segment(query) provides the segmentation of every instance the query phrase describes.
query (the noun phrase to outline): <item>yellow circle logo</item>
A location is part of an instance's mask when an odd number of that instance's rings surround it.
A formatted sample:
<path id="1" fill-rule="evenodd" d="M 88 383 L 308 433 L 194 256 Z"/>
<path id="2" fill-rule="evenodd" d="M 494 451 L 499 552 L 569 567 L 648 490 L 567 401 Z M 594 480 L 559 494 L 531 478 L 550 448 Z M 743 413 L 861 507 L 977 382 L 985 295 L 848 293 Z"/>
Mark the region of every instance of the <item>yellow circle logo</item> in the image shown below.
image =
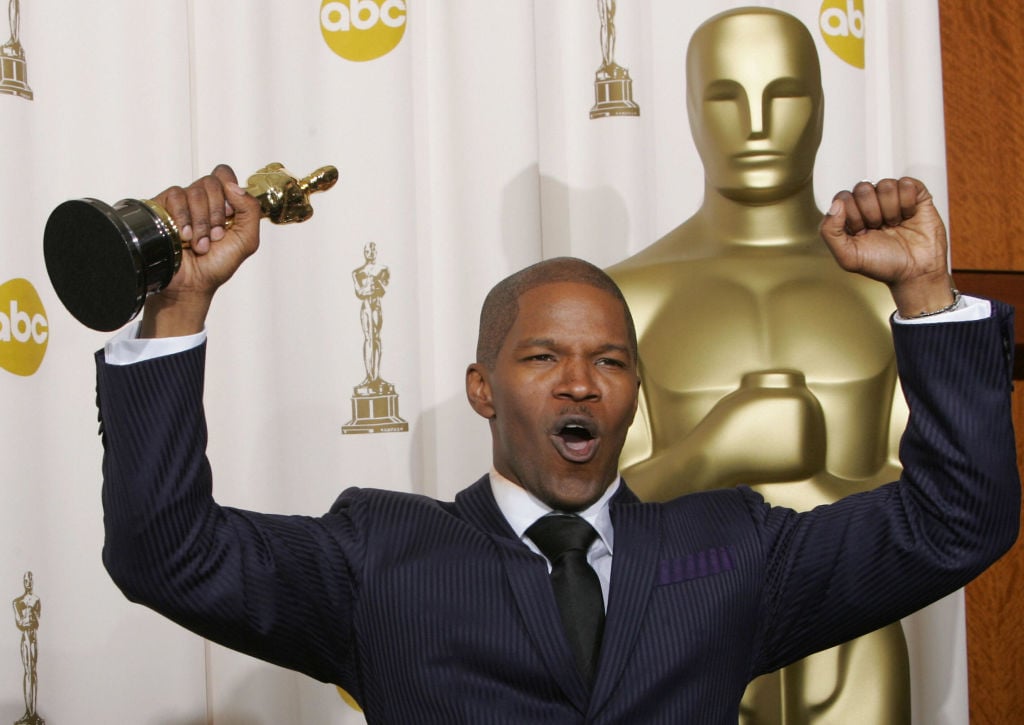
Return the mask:
<path id="1" fill-rule="evenodd" d="M 819 25 L 823 38 L 830 49 L 841 59 L 854 67 L 863 69 L 865 65 L 865 17 L 863 0 L 825 0 L 821 7 Z"/>
<path id="2" fill-rule="evenodd" d="M 35 289 L 28 280 L 17 278 L 0 285 L 0 366 L 16 375 L 29 376 L 35 373 L 41 365 L 47 348 L 49 333 L 47 317 L 41 301 Z"/>
<path id="3" fill-rule="evenodd" d="M 322 34 L 328 46 L 338 55 L 350 61 L 369 61 L 380 57 L 392 51 L 399 44 L 405 33 L 407 5 L 406 0 L 323 0 L 320 15 Z"/>

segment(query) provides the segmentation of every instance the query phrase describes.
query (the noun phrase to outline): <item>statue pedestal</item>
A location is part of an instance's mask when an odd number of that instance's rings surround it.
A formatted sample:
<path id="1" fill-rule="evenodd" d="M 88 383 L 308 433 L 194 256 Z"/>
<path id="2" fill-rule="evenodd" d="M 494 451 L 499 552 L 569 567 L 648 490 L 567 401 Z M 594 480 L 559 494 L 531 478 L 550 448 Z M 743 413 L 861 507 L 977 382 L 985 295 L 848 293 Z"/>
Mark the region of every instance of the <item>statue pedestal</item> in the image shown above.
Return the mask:
<path id="1" fill-rule="evenodd" d="M 0 93 L 15 95 L 29 100 L 33 99 L 33 93 L 27 82 L 27 76 L 26 63 L 24 57 L 18 54 L 13 54 L 10 46 L 2 46 L 0 50 Z"/>
<path id="2" fill-rule="evenodd" d="M 612 116 L 639 116 L 640 112 L 639 105 L 633 101 L 632 82 L 627 69 L 617 66 L 599 71 L 595 80 L 595 103 L 590 112 L 591 119 Z"/>
<path id="3" fill-rule="evenodd" d="M 341 428 L 343 434 L 381 433 L 388 432 L 408 432 L 408 423 L 398 416 L 398 395 L 393 392 L 394 388 L 388 384 L 389 392 L 374 393 L 370 392 L 363 392 L 360 388 L 356 388 L 351 400 L 352 406 L 352 419 Z"/>

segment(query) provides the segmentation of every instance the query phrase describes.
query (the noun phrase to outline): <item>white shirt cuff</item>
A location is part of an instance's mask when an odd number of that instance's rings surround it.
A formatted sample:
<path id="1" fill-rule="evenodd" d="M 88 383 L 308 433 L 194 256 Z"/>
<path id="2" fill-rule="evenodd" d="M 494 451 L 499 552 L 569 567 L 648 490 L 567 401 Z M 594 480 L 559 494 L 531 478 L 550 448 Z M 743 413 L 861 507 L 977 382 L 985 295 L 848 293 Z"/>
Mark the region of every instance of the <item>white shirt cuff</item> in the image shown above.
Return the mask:
<path id="1" fill-rule="evenodd" d="M 206 341 L 206 330 L 189 336 L 161 338 L 137 338 L 141 321 L 136 321 L 122 330 L 107 342 L 104 347 L 104 358 L 106 363 L 112 365 L 127 365 L 181 352 L 197 347 Z"/>
<path id="2" fill-rule="evenodd" d="M 991 304 L 989 300 L 977 298 L 962 294 L 960 306 L 951 311 L 917 318 L 902 318 L 897 311 L 894 315 L 894 320 L 900 324 L 922 324 L 970 321 L 985 319 L 991 316 Z"/>

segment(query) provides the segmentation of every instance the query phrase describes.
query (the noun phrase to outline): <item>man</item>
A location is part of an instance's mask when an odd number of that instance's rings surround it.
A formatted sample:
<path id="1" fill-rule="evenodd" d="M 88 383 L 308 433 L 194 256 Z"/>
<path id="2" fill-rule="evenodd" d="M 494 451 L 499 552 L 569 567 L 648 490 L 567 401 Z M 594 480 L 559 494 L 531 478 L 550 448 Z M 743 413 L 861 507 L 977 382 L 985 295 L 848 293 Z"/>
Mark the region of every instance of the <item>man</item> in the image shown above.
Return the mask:
<path id="1" fill-rule="evenodd" d="M 946 271 L 945 231 L 925 187 L 911 178 L 861 184 L 839 195 L 822 224 L 822 235 L 843 267 L 887 282 L 903 318 L 942 311 L 972 321 L 897 326 L 896 345 L 913 416 L 904 440 L 904 479 L 803 514 L 771 507 L 747 488 L 698 493 L 663 504 L 641 504 L 617 475 L 617 459 L 638 400 L 636 338 L 621 293 L 599 269 L 578 260 L 550 260 L 517 273 L 494 288 L 482 308 L 478 360 L 466 370 L 469 403 L 492 427 L 493 471 L 448 503 L 390 491 L 346 490 L 322 518 L 274 516 L 220 507 L 213 501 L 202 408 L 203 326 L 214 293 L 259 246 L 257 210 L 225 166 L 186 189 L 172 188 L 157 196 L 194 249 L 164 292 L 149 299 L 138 338 L 112 343 L 98 360 L 99 403 L 104 432 L 105 564 L 129 598 L 146 603 L 204 637 L 345 688 L 361 704 L 370 722 L 467 723 L 735 723 L 742 694 L 749 679 L 901 617 L 966 583 L 1002 553 L 1016 537 L 1020 496 L 1009 407 L 1009 310 L 982 300 L 960 310 Z M 546 546 L 536 526 L 578 530 L 580 518 L 594 528 L 583 548 L 596 574 L 602 636 L 591 658 L 580 654 L 574 620 L 562 615 L 563 555 L 538 556 Z M 165 349 L 171 354 L 130 363 L 133 347 Z M 579 513 L 579 518 L 549 518 L 551 510 Z"/>

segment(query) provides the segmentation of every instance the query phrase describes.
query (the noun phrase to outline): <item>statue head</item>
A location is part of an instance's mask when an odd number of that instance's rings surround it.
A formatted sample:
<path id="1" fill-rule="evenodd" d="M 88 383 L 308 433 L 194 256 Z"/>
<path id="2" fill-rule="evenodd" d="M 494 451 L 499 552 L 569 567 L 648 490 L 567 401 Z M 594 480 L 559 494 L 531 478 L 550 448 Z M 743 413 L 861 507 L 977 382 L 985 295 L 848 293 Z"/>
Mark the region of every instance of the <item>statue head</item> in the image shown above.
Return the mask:
<path id="1" fill-rule="evenodd" d="M 708 185 L 729 198 L 752 203 L 764 203 L 784 198 L 811 182 L 815 156 L 821 140 L 824 104 L 819 61 L 813 39 L 804 24 L 789 14 L 764 7 L 738 8 L 716 15 L 701 25 L 691 39 L 686 58 L 687 104 L 692 135 L 702 160 Z"/>
<path id="2" fill-rule="evenodd" d="M 377 254 L 375 242 L 372 241 L 365 244 L 363 249 L 364 257 L 367 263 L 372 263 L 376 260 Z"/>

